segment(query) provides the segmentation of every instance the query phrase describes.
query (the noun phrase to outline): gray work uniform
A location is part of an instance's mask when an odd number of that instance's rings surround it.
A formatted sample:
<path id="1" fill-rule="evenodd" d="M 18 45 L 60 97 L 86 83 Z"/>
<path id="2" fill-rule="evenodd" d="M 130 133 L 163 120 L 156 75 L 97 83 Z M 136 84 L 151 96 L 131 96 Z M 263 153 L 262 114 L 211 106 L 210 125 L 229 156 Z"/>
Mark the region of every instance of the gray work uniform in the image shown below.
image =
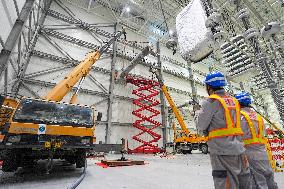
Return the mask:
<path id="1" fill-rule="evenodd" d="M 208 145 L 209 149 L 212 168 L 212 174 L 214 182 L 215 189 L 250 189 L 250 175 L 248 162 L 245 153 L 244 155 L 245 149 L 243 143 L 240 136 L 224 136 L 226 137 L 212 138 L 208 141 Z M 197 113 L 195 119 L 197 130 L 200 135 L 207 135 L 212 130 L 226 127 L 226 121 L 223 108 L 221 104 L 218 100 L 207 98 L 202 104 L 201 109 Z M 220 96 L 226 95 L 224 90 L 219 90 L 214 93 Z M 235 110 L 230 110 L 233 118 L 234 122 L 236 122 Z"/>
<path id="2" fill-rule="evenodd" d="M 277 184 L 274 180 L 274 173 L 269 162 L 269 161 L 265 145 L 263 144 L 250 144 L 252 145 L 247 145 L 245 146 L 246 150 L 246 155 L 247 155 L 251 170 L 251 176 L 252 188 L 255 189 L 276 189 L 278 188 Z M 249 128 L 248 124 L 244 116 L 242 114 L 241 117 L 241 126 L 244 133 L 243 138 L 244 139 L 251 138 L 251 132 Z M 249 116 L 252 117 L 256 117 L 256 113 L 251 109 L 247 107 L 241 109 L 244 111 L 254 116 Z M 255 119 L 251 119 L 254 124 L 255 130 L 257 134 L 259 132 L 258 123 Z M 264 129 L 264 134 L 265 132 L 265 127 Z"/>

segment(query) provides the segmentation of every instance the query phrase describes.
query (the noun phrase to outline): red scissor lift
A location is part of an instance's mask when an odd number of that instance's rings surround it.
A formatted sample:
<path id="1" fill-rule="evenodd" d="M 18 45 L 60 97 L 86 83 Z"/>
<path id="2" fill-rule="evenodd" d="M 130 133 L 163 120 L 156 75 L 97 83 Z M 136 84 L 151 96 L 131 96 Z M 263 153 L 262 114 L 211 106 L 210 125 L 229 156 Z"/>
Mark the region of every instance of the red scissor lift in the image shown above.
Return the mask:
<path id="1" fill-rule="evenodd" d="M 161 112 L 153 108 L 161 103 L 153 97 L 159 95 L 160 91 L 155 89 L 161 85 L 157 81 L 140 78 L 128 77 L 126 81 L 138 87 L 138 88 L 133 90 L 131 93 L 139 97 L 133 101 L 133 104 L 140 107 L 131 113 L 138 118 L 133 124 L 134 127 L 140 130 L 140 132 L 132 137 L 135 140 L 143 144 L 133 149 L 128 149 L 128 153 L 158 153 L 162 151 L 156 144 L 161 137 L 162 136 L 153 131 L 162 124 L 152 118 L 157 117 Z M 145 134 L 151 135 L 152 139 L 147 141 L 144 139 L 142 139 L 142 135 L 145 136 Z M 152 128 L 148 128 L 143 125 L 147 122 L 154 126 L 150 127 Z M 151 114 L 149 115 L 145 115 L 145 110 Z"/>

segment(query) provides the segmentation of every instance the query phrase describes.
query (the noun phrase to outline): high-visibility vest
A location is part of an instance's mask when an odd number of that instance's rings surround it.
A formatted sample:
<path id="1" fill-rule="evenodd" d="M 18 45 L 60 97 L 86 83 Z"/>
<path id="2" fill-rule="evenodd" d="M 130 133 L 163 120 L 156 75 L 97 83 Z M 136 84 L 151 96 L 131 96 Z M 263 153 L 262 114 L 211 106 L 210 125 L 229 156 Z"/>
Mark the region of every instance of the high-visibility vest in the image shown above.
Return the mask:
<path id="1" fill-rule="evenodd" d="M 228 96 L 220 97 L 219 95 L 213 94 L 214 95 L 210 95 L 209 98 L 218 100 L 222 106 L 224 110 L 225 119 L 226 123 L 226 127 L 225 128 L 221 128 L 209 131 L 209 136 L 208 134 L 209 139 L 212 138 L 218 138 L 222 137 L 231 136 L 243 135 L 243 132 L 240 125 L 240 106 L 238 100 L 233 97 L 226 97 Z M 236 124 L 234 121 L 231 114 L 230 110 L 235 110 L 236 114 Z"/>
<path id="2" fill-rule="evenodd" d="M 243 141 L 245 145 L 258 144 L 266 144 L 266 139 L 263 134 L 264 124 L 263 120 L 261 116 L 257 114 L 257 118 L 258 126 L 257 124 L 258 130 L 258 134 L 256 131 L 254 124 L 251 119 L 248 113 L 244 111 L 241 111 L 241 113 L 244 117 L 246 120 L 248 124 L 249 130 L 250 128 L 251 137 L 249 138 L 244 139 Z"/>

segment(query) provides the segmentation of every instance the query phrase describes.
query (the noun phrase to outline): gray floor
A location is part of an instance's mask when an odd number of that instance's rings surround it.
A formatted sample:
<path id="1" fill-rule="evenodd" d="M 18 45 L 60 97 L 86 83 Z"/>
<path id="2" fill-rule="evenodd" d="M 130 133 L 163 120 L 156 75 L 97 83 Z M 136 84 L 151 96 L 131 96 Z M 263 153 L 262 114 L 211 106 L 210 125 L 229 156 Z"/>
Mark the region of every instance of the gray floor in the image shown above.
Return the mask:
<path id="1" fill-rule="evenodd" d="M 126 157 L 141 160 L 145 160 L 148 164 L 141 166 L 120 167 L 108 168 L 104 168 L 100 167 L 95 164 L 98 160 L 92 159 L 88 161 L 87 173 L 84 180 L 78 188 L 81 189 L 140 189 L 144 188 L 149 189 L 209 189 L 213 188 L 213 184 L 211 174 L 211 168 L 208 155 L 198 154 L 192 154 L 190 155 L 181 155 L 171 156 L 167 158 L 162 158 L 159 156 L 148 155 L 128 156 Z M 0 170 L 0 189 L 7 189 L 65 189 L 80 176 L 82 169 L 77 169 L 73 166 L 65 165 L 61 162 L 57 162 L 54 169 L 49 175 L 45 174 L 44 163 L 46 162 L 40 162 L 36 170 L 30 169 L 19 170 L 16 174 L 3 174 Z M 284 173 L 276 173 L 276 179 L 280 189 L 284 189 Z M 108 159 L 114 159 L 120 157 L 116 155 L 108 155 Z"/>

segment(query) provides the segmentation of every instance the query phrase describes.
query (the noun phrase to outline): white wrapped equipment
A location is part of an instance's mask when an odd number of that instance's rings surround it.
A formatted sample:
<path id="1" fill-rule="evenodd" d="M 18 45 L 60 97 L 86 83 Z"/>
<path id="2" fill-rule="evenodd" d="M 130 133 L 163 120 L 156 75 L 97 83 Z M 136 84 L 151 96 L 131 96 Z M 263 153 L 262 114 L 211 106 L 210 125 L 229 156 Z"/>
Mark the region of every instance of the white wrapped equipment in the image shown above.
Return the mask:
<path id="1" fill-rule="evenodd" d="M 202 6 L 200 0 L 193 0 L 176 16 L 176 28 L 178 37 L 178 41 L 180 49 L 181 54 L 184 59 L 188 59 L 194 62 L 197 62 L 208 56 L 213 50 L 213 43 L 211 31 L 208 30 L 205 25 L 207 18 L 204 11 Z"/>

